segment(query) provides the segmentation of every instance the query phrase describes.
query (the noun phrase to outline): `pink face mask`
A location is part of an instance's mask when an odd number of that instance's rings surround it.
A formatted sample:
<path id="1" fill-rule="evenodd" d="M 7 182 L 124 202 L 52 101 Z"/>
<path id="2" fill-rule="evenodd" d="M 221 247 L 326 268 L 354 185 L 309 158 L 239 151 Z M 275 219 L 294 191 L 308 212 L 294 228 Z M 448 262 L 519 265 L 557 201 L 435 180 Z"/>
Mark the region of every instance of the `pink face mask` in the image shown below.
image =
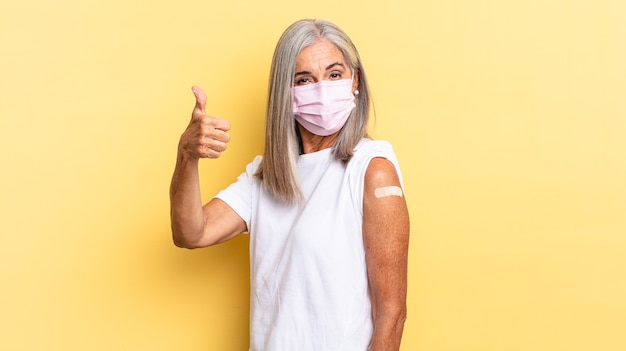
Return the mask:
<path id="1" fill-rule="evenodd" d="M 354 101 L 355 97 L 352 93 L 352 79 L 343 79 L 333 81 L 327 80 L 323 80 L 317 83 L 293 87 L 293 110 L 295 118 L 302 126 L 312 133 L 321 136 L 328 136 L 338 131 L 343 127 L 355 105 Z"/>

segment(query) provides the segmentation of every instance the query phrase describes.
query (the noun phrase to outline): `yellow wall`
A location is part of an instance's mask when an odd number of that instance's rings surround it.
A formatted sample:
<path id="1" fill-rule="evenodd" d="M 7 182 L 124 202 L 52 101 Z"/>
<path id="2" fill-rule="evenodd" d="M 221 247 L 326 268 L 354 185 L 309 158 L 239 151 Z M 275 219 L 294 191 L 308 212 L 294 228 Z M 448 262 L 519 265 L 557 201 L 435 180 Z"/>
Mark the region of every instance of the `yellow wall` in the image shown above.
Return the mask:
<path id="1" fill-rule="evenodd" d="M 340 24 L 356 41 L 370 75 L 378 117 L 371 134 L 394 144 L 403 168 L 412 220 L 410 263 L 409 315 L 402 350 L 625 350 L 623 330 L 626 320 L 626 7 L 622 0 L 535 0 L 519 1 L 475 0 L 247 1 L 134 1 L 4 0 L 0 6 L 0 350 L 247 350 L 247 237 L 220 246 L 191 252 L 174 248 L 169 238 L 168 189 L 178 139 L 188 120 L 193 103 L 190 85 L 204 86 L 209 97 L 208 112 L 232 121 L 232 143 L 222 159 L 202 163 L 204 198 L 228 184 L 262 148 L 262 121 L 270 57 L 279 35 L 292 21 L 304 17 L 328 18 Z"/>

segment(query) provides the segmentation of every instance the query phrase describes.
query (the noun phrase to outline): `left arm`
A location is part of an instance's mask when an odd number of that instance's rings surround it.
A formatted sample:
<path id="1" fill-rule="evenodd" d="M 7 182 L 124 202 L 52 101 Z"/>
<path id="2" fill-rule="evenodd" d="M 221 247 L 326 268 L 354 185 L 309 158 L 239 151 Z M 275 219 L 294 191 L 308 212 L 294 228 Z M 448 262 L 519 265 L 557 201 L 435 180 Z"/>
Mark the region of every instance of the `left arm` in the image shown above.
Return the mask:
<path id="1" fill-rule="evenodd" d="M 407 274 L 409 230 L 409 217 L 406 202 L 402 192 L 397 193 L 401 188 L 399 179 L 395 168 L 391 162 L 383 158 L 374 158 L 370 163 L 366 172 L 363 199 L 363 234 L 369 282 L 371 294 L 374 329 L 369 351 L 399 351 L 406 314 Z"/>

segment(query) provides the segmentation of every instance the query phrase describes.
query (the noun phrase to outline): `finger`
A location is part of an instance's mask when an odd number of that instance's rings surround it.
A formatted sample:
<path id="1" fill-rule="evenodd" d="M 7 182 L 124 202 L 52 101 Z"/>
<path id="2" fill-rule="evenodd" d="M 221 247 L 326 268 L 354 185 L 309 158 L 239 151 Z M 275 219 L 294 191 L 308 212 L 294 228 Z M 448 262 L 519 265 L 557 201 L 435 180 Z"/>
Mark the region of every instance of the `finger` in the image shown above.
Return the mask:
<path id="1" fill-rule="evenodd" d="M 224 142 L 230 142 L 230 135 L 227 130 L 230 126 L 229 123 L 223 124 L 216 124 L 212 119 L 208 122 L 201 118 L 201 128 L 199 131 L 199 135 L 203 138 L 209 139 L 213 139 Z"/>
<path id="2" fill-rule="evenodd" d="M 214 138 L 204 137 L 202 141 L 202 146 L 215 151 L 222 152 L 226 150 L 228 141 L 224 141 L 219 139 Z"/>
<path id="3" fill-rule="evenodd" d="M 212 159 L 219 158 L 221 155 L 221 151 L 217 149 L 215 149 L 208 145 L 204 145 L 201 150 L 200 154 L 202 158 L 214 158 Z"/>
<path id="4" fill-rule="evenodd" d="M 206 120 L 206 124 L 217 130 L 227 132 L 231 127 L 230 123 L 226 120 L 215 117 L 213 117 L 209 119 L 211 120 Z"/>
<path id="5" fill-rule="evenodd" d="M 196 101 L 193 112 L 193 115 L 204 115 L 206 114 L 205 110 L 206 104 L 206 95 L 204 91 L 200 88 L 196 86 L 192 86 L 192 91 L 195 97 Z"/>

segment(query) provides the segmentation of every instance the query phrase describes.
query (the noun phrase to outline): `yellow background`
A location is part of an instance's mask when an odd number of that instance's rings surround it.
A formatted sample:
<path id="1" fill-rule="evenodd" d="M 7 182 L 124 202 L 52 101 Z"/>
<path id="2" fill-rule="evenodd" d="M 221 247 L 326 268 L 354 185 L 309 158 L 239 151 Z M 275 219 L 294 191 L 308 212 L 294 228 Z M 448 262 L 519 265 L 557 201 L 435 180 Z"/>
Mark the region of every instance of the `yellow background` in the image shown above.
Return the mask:
<path id="1" fill-rule="evenodd" d="M 477 0 L 245 1 L 140 1 L 4 0 L 0 6 L 0 350 L 247 350 L 248 278 L 247 236 L 219 246 L 195 251 L 177 249 L 170 243 L 168 189 L 178 138 L 186 126 L 193 105 L 192 84 L 203 86 L 209 98 L 208 112 L 232 121 L 232 142 L 222 159 L 202 162 L 202 184 L 205 200 L 236 178 L 253 156 L 262 152 L 263 115 L 270 58 L 279 35 L 292 22 L 303 17 L 328 18 L 343 27 L 358 45 L 371 81 L 378 117 L 370 129 L 374 137 L 393 142 L 403 169 L 412 222 L 409 282 L 409 313 L 402 350 L 625 350 L 626 310 L 626 2 L 619 0 L 538 0 L 516 1 Z"/>

